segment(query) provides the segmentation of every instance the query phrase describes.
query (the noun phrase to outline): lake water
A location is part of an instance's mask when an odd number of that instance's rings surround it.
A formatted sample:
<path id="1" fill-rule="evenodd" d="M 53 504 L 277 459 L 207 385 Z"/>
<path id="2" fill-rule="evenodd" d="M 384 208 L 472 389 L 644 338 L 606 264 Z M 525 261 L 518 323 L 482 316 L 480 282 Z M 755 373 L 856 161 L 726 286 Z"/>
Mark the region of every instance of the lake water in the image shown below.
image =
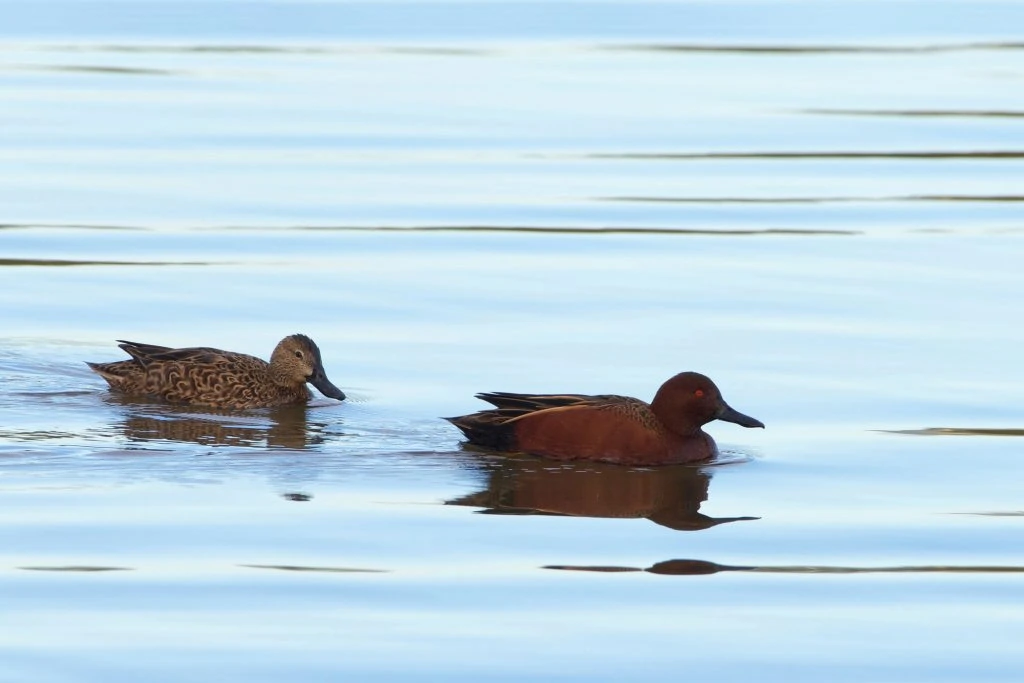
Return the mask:
<path id="1" fill-rule="evenodd" d="M 1021 415 L 1024 277 L 1024 4 L 1008 2 L 381 2 L 22 2 L 0 2 L 0 681 L 619 681 L 637 678 L 784 681 L 1020 681 L 1024 676 L 1024 420 Z M 478 410 L 477 391 L 621 393 L 649 399 L 664 379 L 689 368 L 712 376 L 732 406 L 767 423 L 764 431 L 711 423 L 723 455 L 711 466 L 648 469 L 561 464 L 468 451 L 443 417 Z M 319 397 L 307 408 L 221 413 L 118 399 L 82 362 L 122 359 L 116 338 L 176 346 L 211 345 L 267 357 L 280 337 L 302 331 L 319 342 L 329 377 L 351 397 L 341 404 Z"/>

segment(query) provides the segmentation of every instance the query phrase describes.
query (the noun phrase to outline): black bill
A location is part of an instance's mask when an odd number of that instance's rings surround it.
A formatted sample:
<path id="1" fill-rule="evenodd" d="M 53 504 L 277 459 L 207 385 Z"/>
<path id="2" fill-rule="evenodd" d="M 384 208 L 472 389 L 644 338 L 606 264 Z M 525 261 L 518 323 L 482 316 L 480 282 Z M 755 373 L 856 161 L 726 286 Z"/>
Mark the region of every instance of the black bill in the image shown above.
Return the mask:
<path id="1" fill-rule="evenodd" d="M 750 428 L 764 428 L 764 424 L 758 420 L 754 418 L 741 413 L 726 405 L 724 409 L 718 414 L 717 419 L 733 423 Z"/>
<path id="2" fill-rule="evenodd" d="M 318 369 L 308 380 L 311 384 L 325 396 L 337 400 L 345 400 L 346 396 L 344 392 L 331 383 L 322 369 Z"/>

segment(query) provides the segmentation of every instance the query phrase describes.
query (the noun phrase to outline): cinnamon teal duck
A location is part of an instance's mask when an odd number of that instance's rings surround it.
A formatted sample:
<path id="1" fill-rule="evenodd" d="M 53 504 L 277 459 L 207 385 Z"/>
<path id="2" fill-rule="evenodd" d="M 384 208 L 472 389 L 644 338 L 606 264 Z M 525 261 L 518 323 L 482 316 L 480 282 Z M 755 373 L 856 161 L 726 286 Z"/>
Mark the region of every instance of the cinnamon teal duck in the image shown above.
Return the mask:
<path id="1" fill-rule="evenodd" d="M 700 428 L 715 419 L 731 422 L 746 427 L 764 427 L 762 422 L 733 409 L 724 401 L 718 388 L 707 376 L 694 372 L 683 372 L 661 385 L 651 404 L 635 398 L 613 395 L 535 395 L 499 392 L 476 394 L 479 398 L 492 404 L 495 408 L 459 417 L 445 418 L 461 430 L 470 444 L 504 452 L 518 452 L 560 460 L 588 460 L 640 466 L 677 464 L 705 461 L 717 453 L 715 441 Z"/>
<path id="2" fill-rule="evenodd" d="M 344 400 L 346 395 L 329 381 L 323 367 L 320 350 L 311 338 L 301 334 L 285 337 L 274 349 L 269 363 L 254 356 L 207 347 L 175 348 L 119 340 L 119 347 L 131 356 L 130 360 L 105 363 L 87 363 L 89 367 L 105 379 L 112 390 L 128 395 L 157 398 L 176 403 L 234 409 L 265 407 L 307 402 L 313 396 L 306 386 L 307 381 L 329 398 Z"/>

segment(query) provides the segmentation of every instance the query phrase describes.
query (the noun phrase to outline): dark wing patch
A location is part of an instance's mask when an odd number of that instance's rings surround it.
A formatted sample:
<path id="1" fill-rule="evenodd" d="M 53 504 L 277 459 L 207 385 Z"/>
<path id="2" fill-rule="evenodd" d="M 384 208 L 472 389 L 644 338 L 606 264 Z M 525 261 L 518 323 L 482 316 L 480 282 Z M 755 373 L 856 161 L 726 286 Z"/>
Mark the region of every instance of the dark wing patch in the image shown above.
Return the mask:
<path id="1" fill-rule="evenodd" d="M 529 412 L 548 408 L 578 405 L 594 405 L 638 400 L 633 398 L 615 395 L 596 395 L 562 394 L 536 395 L 507 392 L 484 392 L 474 396 L 491 404 L 500 409 L 511 408 L 524 409 Z"/>
<path id="2" fill-rule="evenodd" d="M 140 356 L 149 356 L 163 352 L 172 351 L 171 347 L 132 342 L 125 340 L 117 340 L 119 347 L 128 353 L 134 358 Z"/>
<path id="3" fill-rule="evenodd" d="M 515 418 L 533 411 L 517 409 L 498 409 L 482 411 L 463 416 L 444 418 L 462 431 L 469 443 L 501 451 L 516 451 L 516 443 L 514 429 L 509 423 Z"/>
<path id="4" fill-rule="evenodd" d="M 246 362 L 256 361 L 264 362 L 258 358 L 242 353 L 236 353 L 206 346 L 198 346 L 186 348 L 173 348 L 151 344 L 137 344 L 133 342 L 122 341 L 119 345 L 127 353 L 144 367 L 154 364 L 165 364 L 165 362 L 180 362 L 185 365 L 206 366 L 218 366 L 227 362 L 236 362 L 244 358 Z"/>

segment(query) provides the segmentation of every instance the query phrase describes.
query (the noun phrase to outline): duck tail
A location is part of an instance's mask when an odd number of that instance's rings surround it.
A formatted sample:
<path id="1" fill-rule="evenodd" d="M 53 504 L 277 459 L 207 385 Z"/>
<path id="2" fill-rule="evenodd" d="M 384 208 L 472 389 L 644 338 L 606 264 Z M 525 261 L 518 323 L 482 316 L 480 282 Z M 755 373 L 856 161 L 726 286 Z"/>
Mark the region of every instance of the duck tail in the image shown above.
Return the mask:
<path id="1" fill-rule="evenodd" d="M 126 372 L 127 368 L 125 366 L 130 364 L 130 361 L 117 361 L 119 362 L 101 363 L 85 362 L 88 367 L 103 378 L 113 388 L 119 388 L 125 380 Z"/>
<path id="2" fill-rule="evenodd" d="M 507 411 L 494 410 L 492 411 L 483 411 L 469 415 L 443 418 L 451 423 L 461 430 L 467 440 L 471 444 L 498 451 L 516 451 L 517 447 L 514 425 L 511 421 L 518 413 L 510 416 Z"/>

